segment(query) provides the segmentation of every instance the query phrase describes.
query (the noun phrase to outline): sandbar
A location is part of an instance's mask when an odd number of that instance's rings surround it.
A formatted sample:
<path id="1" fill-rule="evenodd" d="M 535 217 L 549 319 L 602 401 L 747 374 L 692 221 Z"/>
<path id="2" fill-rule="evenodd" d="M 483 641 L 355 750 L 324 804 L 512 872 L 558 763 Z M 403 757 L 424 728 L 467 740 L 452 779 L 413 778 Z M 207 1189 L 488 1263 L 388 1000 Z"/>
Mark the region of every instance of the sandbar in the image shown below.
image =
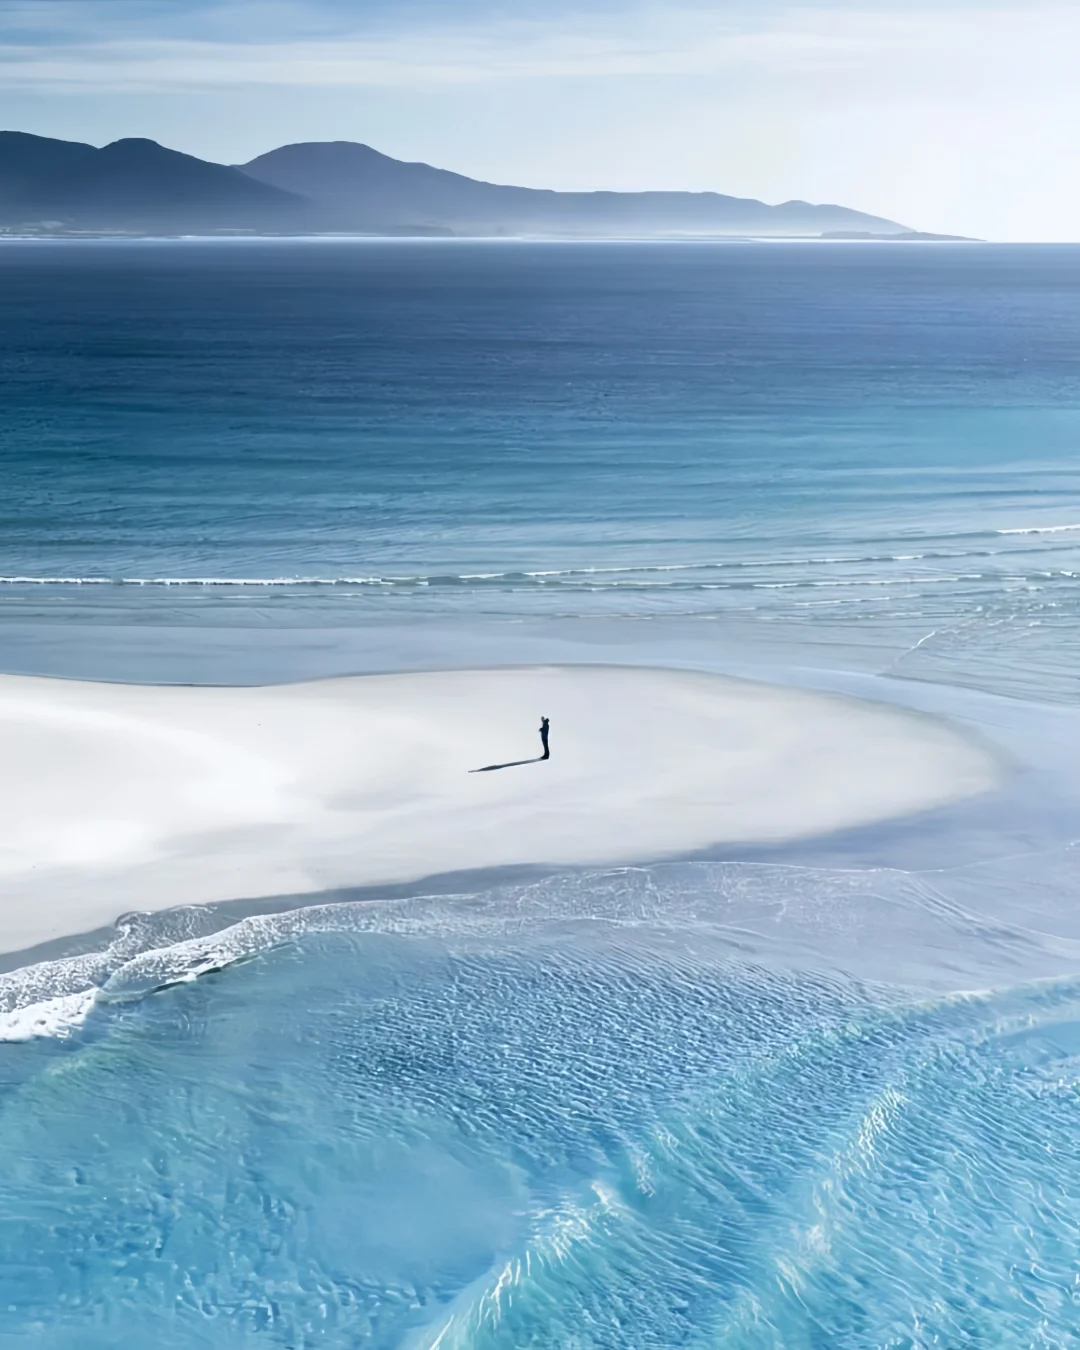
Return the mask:
<path id="1" fill-rule="evenodd" d="M 10 952 L 111 923 L 126 912 L 414 880 L 455 870 L 514 865 L 610 865 L 657 860 L 725 844 L 787 841 L 923 811 L 993 788 L 1003 772 L 993 752 L 947 723 L 884 705 L 694 672 L 626 667 L 552 666 L 367 676 L 263 687 L 142 686 L 0 675 L 0 950 Z M 537 756 L 541 714 L 551 718 L 551 759 L 483 773 L 469 770 Z"/>

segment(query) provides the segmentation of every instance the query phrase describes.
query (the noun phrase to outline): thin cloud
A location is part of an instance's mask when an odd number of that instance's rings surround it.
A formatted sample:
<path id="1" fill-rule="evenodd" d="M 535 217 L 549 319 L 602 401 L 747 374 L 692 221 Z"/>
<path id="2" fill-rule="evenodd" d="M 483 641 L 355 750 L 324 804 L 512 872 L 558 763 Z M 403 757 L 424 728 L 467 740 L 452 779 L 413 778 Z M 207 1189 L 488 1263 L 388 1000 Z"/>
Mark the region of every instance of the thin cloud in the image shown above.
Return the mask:
<path id="1" fill-rule="evenodd" d="M 56 91 L 104 87 L 111 91 L 263 85 L 287 87 L 361 86 L 379 88 L 480 84 L 522 79 L 607 79 L 619 77 L 840 77 L 842 89 L 936 88 L 997 80 L 1007 87 L 1028 72 L 1054 76 L 1070 72 L 1080 33 L 1080 13 L 1059 5 L 1000 8 L 975 15 L 966 7 L 930 12 L 916 8 L 856 12 L 846 7 L 719 12 L 698 7 L 557 13 L 541 18 L 437 20 L 425 12 L 392 29 L 385 11 L 369 17 L 366 30 L 299 37 L 297 9 L 287 5 L 206 6 L 177 12 L 168 4 L 147 15 L 136 0 L 92 5 L 96 20 L 92 31 L 78 25 L 87 7 L 59 0 L 55 5 L 15 7 L 0 34 L 0 68 L 5 86 Z M 11 19 L 46 9 L 52 16 L 47 40 L 30 41 L 25 26 L 14 40 Z M 199 27 L 263 34 L 257 39 L 191 33 Z M 316 7 L 315 15 L 323 25 L 344 21 L 340 11 Z"/>
<path id="2" fill-rule="evenodd" d="M 57 90 L 76 87 L 142 90 L 170 85 L 188 88 L 250 84 L 296 86 L 357 85 L 395 87 L 489 83 L 503 80 L 721 75 L 739 71 L 808 72 L 836 70 L 866 62 L 873 41 L 835 26 L 748 29 L 698 11 L 639 11 L 614 23 L 597 16 L 580 16 L 557 23 L 512 19 L 493 24 L 429 24 L 403 32 L 341 36 L 331 39 L 232 41 L 153 36 L 119 39 L 56 40 L 40 46 L 0 41 L 4 83 Z"/>

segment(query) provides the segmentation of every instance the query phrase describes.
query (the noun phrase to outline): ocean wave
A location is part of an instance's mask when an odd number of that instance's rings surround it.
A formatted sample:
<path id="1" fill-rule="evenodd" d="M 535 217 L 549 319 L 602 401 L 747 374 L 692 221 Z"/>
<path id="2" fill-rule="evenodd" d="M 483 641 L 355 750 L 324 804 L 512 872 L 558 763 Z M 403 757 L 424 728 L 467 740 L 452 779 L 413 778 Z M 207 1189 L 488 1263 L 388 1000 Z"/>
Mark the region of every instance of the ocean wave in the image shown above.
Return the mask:
<path id="1" fill-rule="evenodd" d="M 47 586 L 180 587 L 258 587 L 372 585 L 417 581 L 421 578 L 405 577 L 324 577 L 302 576 L 257 578 L 237 577 L 137 577 L 0 575 L 0 585 L 15 586 L 26 585 Z"/>
<path id="2" fill-rule="evenodd" d="M 862 978 L 904 979 L 907 965 L 936 980 L 925 952 L 950 951 L 944 982 L 953 989 L 958 972 L 966 971 L 965 989 L 992 986 L 999 964 L 1012 980 L 1026 974 L 1033 978 L 1075 968 L 1080 943 L 1031 932 L 1016 923 L 980 917 L 970 900 L 971 886 L 984 887 L 1004 864 L 950 873 L 948 878 L 883 869 L 845 870 L 755 862 L 699 862 L 616 868 L 498 886 L 489 891 L 319 903 L 235 919 L 212 907 L 188 906 L 156 913 L 125 915 L 103 949 L 38 964 L 0 975 L 0 1040 L 69 1035 L 95 1007 L 105 1011 L 324 935 L 419 938 L 470 951 L 494 942 L 573 924 L 580 945 L 587 930 L 600 935 L 656 923 L 694 926 L 702 953 L 711 948 L 716 960 L 784 957 L 785 963 L 857 974 Z M 1049 858 L 1064 905 L 1074 893 L 1080 860 L 1069 850 Z M 774 928 L 783 919 L 783 942 Z"/>
<path id="3" fill-rule="evenodd" d="M 22 1042 L 37 1038 L 66 1038 L 83 1024 L 96 1000 L 96 990 L 90 989 L 61 995 L 0 1013 L 0 1043 Z"/>
<path id="4" fill-rule="evenodd" d="M 706 563 L 454 574 L 365 576 L 207 577 L 0 576 L 0 587 L 76 588 L 80 587 L 213 590 L 284 590 L 370 588 L 391 590 L 486 587 L 495 583 L 500 589 L 528 587 L 591 591 L 709 589 L 717 590 L 788 589 L 818 586 L 870 586 L 944 584 L 964 581 L 1025 582 L 1035 579 L 1074 578 L 1075 570 L 1032 569 L 1031 573 L 977 572 L 939 572 L 878 576 L 805 577 L 770 581 L 744 574 L 796 567 L 829 567 L 922 561 L 953 561 L 986 555 L 938 555 L 924 554 L 866 558 L 838 558 L 789 561 Z M 732 574 L 729 579 L 704 581 L 701 576 L 722 571 Z"/>
<path id="5" fill-rule="evenodd" d="M 1017 545 L 993 547 L 981 542 L 976 546 L 921 545 L 917 539 L 907 551 L 876 550 L 867 539 L 848 551 L 753 556 L 648 562 L 633 562 L 541 568 L 505 568 L 459 572 L 341 573 L 337 574 L 299 573 L 264 576 L 238 575 L 119 575 L 64 573 L 35 574 L 27 572 L 0 575 L 0 586 L 180 588 L 276 588 L 301 587 L 338 588 L 353 587 L 394 588 L 566 582 L 581 579 L 719 573 L 740 575 L 796 569 L 869 567 L 902 563 L 928 563 L 928 573 L 940 562 L 961 568 L 967 561 L 1023 556 L 1033 550 Z M 957 543 L 982 541 L 989 537 L 1052 535 L 1080 531 L 1080 523 L 1000 529 L 972 535 L 954 536 Z M 1075 550 L 1075 543 L 1038 547 L 1037 557 Z"/>
<path id="6" fill-rule="evenodd" d="M 1080 523 L 1048 526 L 1019 527 L 995 530 L 997 535 L 1030 535 L 1051 534 L 1065 532 L 1080 531 Z"/>

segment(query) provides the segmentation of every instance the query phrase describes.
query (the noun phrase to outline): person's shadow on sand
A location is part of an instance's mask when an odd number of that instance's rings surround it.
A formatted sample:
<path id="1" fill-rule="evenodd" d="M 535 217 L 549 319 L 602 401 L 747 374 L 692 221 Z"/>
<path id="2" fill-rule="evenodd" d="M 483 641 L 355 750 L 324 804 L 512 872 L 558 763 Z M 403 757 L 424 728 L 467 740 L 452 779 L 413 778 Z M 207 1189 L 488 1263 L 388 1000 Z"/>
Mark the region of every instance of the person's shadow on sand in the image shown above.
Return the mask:
<path id="1" fill-rule="evenodd" d="M 516 767 L 528 764 L 542 762 L 550 758 L 549 737 L 550 721 L 545 715 L 541 720 L 540 731 L 542 746 L 542 755 L 533 758 L 499 764 L 490 765 L 468 771 L 470 773 L 490 772 L 512 767 Z"/>
<path id="2" fill-rule="evenodd" d="M 485 766 L 468 771 L 470 773 L 474 773 L 489 772 L 534 763 L 543 762 L 544 756 L 540 756 L 523 760 Z"/>

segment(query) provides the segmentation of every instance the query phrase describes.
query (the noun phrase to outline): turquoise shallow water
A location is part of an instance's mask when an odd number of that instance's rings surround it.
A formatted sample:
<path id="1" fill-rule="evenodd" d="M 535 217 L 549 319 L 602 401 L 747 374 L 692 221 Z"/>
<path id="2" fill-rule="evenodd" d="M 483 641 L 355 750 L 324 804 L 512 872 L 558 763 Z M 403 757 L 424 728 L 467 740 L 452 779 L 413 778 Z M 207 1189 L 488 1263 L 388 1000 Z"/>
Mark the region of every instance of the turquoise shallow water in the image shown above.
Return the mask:
<path id="1" fill-rule="evenodd" d="M 6 1300 L 0 1343 L 74 1346 L 722 1346 L 1049 1345 L 1075 1344 L 1080 995 L 1075 977 L 974 995 L 902 991 L 801 961 L 761 964 L 759 943 L 856 918 L 870 901 L 914 902 L 911 880 L 877 881 L 876 896 L 847 877 L 693 866 L 546 882 L 477 898 L 336 907 L 246 925 L 115 966 L 92 1013 L 72 1039 L 5 1047 L 0 1142 L 6 1161 L 0 1234 Z M 162 990 L 160 982 L 244 956 L 247 961 Z M 957 921 L 936 915 L 919 931 L 932 939 Z M 778 906 L 804 909 L 778 930 Z M 1000 931 L 999 945 L 1022 945 L 1021 935 Z"/>
<path id="2" fill-rule="evenodd" d="M 1080 1251 L 1077 867 L 1080 617 L 1080 250 L 1071 248 L 219 243 L 43 244 L 0 245 L 0 667 L 84 677 L 246 681 L 478 661 L 621 660 L 731 670 L 884 698 L 959 719 L 1006 753 L 1013 771 L 999 794 L 917 820 L 772 852 L 614 872 L 441 880 L 410 898 L 365 897 L 257 918 L 227 908 L 124 917 L 115 930 L 7 961 L 0 983 L 0 1225 L 0 1345 L 68 1347 L 770 1347 L 1061 1346 L 1075 1344 Z"/>

